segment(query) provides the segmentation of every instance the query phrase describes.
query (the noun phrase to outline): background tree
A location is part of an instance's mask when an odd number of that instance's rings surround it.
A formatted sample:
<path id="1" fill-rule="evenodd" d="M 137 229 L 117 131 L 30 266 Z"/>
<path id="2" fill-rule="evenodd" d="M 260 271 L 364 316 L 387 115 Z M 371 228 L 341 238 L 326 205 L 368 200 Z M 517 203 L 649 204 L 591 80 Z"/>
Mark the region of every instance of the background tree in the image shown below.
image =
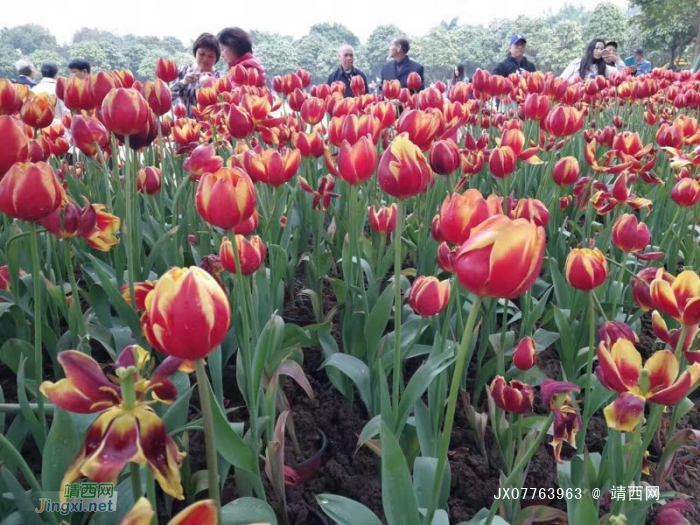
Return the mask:
<path id="1" fill-rule="evenodd" d="M 13 49 L 18 50 L 24 55 L 28 55 L 39 49 L 49 49 L 58 45 L 56 39 L 50 32 L 48 28 L 35 24 L 26 24 L 0 30 L 0 41 L 7 44 Z"/>
<path id="2" fill-rule="evenodd" d="M 540 71 L 554 71 L 555 74 L 559 74 L 573 59 L 582 57 L 586 46 L 586 42 L 583 37 L 583 30 L 579 22 L 572 20 L 562 20 L 549 29 L 546 34 L 542 35 L 543 39 L 539 49 L 537 66 Z"/>
<path id="3" fill-rule="evenodd" d="M 360 55 L 363 64 L 366 64 L 365 72 L 369 82 L 371 78 L 380 77 L 381 69 L 387 59 L 389 46 L 394 38 L 404 33 L 401 29 L 396 26 L 391 24 L 378 26 L 373 30 L 364 46 L 362 46 Z"/>
<path id="4" fill-rule="evenodd" d="M 415 44 L 409 53 L 424 66 L 425 70 L 426 82 L 434 82 L 438 80 L 446 81 L 451 78 L 453 69 L 460 61 L 460 55 L 457 41 L 453 37 L 453 31 L 451 31 L 442 24 L 432 28 L 426 36 L 415 40 Z"/>
<path id="5" fill-rule="evenodd" d="M 625 56 L 631 51 L 628 44 L 628 18 L 624 11 L 614 4 L 608 3 L 601 3 L 596 6 L 584 27 L 583 34 L 584 41 L 588 42 L 594 38 L 602 38 L 607 41 L 614 40 L 619 44 L 618 53 Z"/>
<path id="6" fill-rule="evenodd" d="M 300 66 L 299 60 L 295 44 L 293 38 L 275 33 L 271 33 L 256 31 L 251 31 L 251 35 L 254 53 L 260 58 L 265 67 L 268 78 L 292 72 L 298 70 Z"/>
<path id="7" fill-rule="evenodd" d="M 20 58 L 20 54 L 10 45 L 1 41 L 0 42 L 0 77 L 9 78 L 13 78 L 16 76 L 17 72 L 14 65 L 16 61 Z"/>

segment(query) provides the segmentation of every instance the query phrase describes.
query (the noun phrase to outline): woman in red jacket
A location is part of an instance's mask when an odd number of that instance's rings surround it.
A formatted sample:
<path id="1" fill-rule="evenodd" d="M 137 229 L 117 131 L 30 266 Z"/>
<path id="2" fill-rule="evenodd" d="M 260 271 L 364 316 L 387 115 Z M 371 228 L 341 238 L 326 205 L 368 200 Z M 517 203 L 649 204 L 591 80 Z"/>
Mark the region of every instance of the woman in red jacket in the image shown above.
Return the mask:
<path id="1" fill-rule="evenodd" d="M 220 46 L 222 56 L 230 68 L 240 65 L 246 69 L 256 69 L 258 72 L 258 86 L 264 86 L 266 79 L 264 68 L 260 60 L 252 52 L 252 42 L 248 33 L 242 29 L 237 27 L 222 29 L 217 36 Z"/>

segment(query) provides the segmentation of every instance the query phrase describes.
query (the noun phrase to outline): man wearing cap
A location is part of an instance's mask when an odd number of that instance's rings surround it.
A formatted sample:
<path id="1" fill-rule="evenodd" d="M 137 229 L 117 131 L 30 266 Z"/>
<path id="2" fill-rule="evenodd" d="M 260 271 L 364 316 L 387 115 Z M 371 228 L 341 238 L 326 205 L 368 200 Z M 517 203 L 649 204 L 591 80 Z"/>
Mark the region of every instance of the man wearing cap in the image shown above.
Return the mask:
<path id="1" fill-rule="evenodd" d="M 619 71 L 625 69 L 626 66 L 624 62 L 617 54 L 618 44 L 614 41 L 610 41 L 605 44 L 605 49 L 603 55 L 604 60 L 608 66 L 613 67 Z"/>
<path id="2" fill-rule="evenodd" d="M 651 73 L 652 69 L 652 65 L 651 62 L 645 59 L 645 53 L 643 49 L 636 49 L 635 52 L 635 57 L 636 63 L 631 66 L 630 69 L 637 77 L 642 75 Z"/>
<path id="3" fill-rule="evenodd" d="M 513 73 L 522 74 L 523 71 L 533 72 L 536 71 L 536 66 L 525 57 L 527 38 L 523 35 L 518 34 L 512 36 L 510 40 L 509 54 L 503 61 L 499 63 L 492 73 L 506 77 Z"/>

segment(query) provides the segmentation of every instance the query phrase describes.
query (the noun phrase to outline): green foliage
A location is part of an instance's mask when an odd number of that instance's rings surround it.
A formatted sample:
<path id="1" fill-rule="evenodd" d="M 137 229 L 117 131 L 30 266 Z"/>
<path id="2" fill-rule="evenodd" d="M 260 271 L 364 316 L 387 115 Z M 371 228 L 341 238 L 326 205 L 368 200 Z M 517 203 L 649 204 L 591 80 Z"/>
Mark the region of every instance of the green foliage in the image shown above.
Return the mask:
<path id="1" fill-rule="evenodd" d="M 361 58 L 361 63 L 365 65 L 365 72 L 368 79 L 380 76 L 381 67 L 387 61 L 389 45 L 396 36 L 403 34 L 403 31 L 394 25 L 380 25 L 373 30 L 368 39 L 358 54 Z"/>
<path id="2" fill-rule="evenodd" d="M 124 56 L 116 42 L 111 40 L 99 40 L 97 41 L 89 41 L 79 42 L 71 45 L 69 49 L 70 58 L 81 58 L 87 60 L 91 65 L 91 72 L 108 71 L 115 69 L 121 69 L 125 61 Z"/>
<path id="3" fill-rule="evenodd" d="M 627 45 L 627 17 L 622 9 L 611 3 L 600 3 L 594 10 L 584 27 L 583 35 L 584 41 L 588 42 L 594 38 L 602 38 L 607 41 L 614 40 L 619 44 L 618 52 L 621 54 L 625 51 L 629 49 Z"/>
<path id="4" fill-rule="evenodd" d="M 281 75 L 298 70 L 300 67 L 297 51 L 292 38 L 274 33 L 254 31 L 251 33 L 254 53 L 259 57 L 265 66 L 267 76 L 270 78 L 277 75 Z"/>
<path id="5" fill-rule="evenodd" d="M 0 40 L 0 77 L 12 78 L 17 74 L 14 64 L 20 56 L 12 46 Z"/>
<path id="6" fill-rule="evenodd" d="M 56 38 L 51 34 L 49 29 L 36 24 L 25 24 L 9 28 L 5 28 L 0 31 L 0 41 L 9 45 L 12 49 L 19 50 L 22 54 L 27 55 L 39 49 L 46 49 L 53 48 L 57 46 Z"/>
<path id="7" fill-rule="evenodd" d="M 41 63 L 51 62 L 55 63 L 59 69 L 59 74 L 65 76 L 68 74 L 68 70 L 67 65 L 69 60 L 64 48 L 57 48 L 51 49 L 39 49 L 30 54 L 28 58 L 36 67 L 40 71 Z"/>

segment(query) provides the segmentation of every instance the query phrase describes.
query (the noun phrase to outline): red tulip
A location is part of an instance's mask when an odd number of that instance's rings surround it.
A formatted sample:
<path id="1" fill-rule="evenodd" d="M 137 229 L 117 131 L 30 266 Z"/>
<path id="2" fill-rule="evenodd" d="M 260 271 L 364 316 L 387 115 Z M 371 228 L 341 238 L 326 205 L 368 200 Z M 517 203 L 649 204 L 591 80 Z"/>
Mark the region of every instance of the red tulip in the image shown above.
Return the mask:
<path id="1" fill-rule="evenodd" d="M 159 168 L 152 166 L 148 166 L 139 170 L 136 175 L 137 191 L 141 193 L 145 193 L 149 195 L 154 195 L 160 192 L 161 188 L 161 171 Z"/>
<path id="2" fill-rule="evenodd" d="M 439 281 L 435 276 L 420 276 L 414 282 L 409 293 L 408 301 L 415 313 L 423 317 L 429 317 L 437 314 L 443 311 L 447 306 L 450 294 L 450 285 L 449 280 Z"/>
<path id="3" fill-rule="evenodd" d="M 50 215 L 61 204 L 64 194 L 52 167 L 44 162 L 32 163 L 15 163 L 0 181 L 0 211 L 11 217 L 28 221 L 38 221 Z"/>
<path id="4" fill-rule="evenodd" d="M 133 135 L 138 133 L 148 125 L 149 121 L 149 109 L 145 100 L 138 91 L 132 89 L 120 88 L 116 88 L 109 92 L 102 104 L 102 115 L 105 126 L 112 132 L 122 135 Z"/>
<path id="5" fill-rule="evenodd" d="M 534 389 L 529 385 L 519 381 L 513 380 L 507 383 L 505 379 L 501 376 L 496 376 L 490 386 L 490 392 L 496 405 L 503 410 L 509 412 L 519 414 L 523 414 L 531 410 L 534 402 Z"/>
<path id="6" fill-rule="evenodd" d="M 524 337 L 518 344 L 515 349 L 513 355 L 513 365 L 520 370 L 528 370 L 535 365 L 537 355 L 536 352 L 536 342 L 530 337 Z"/>
<path id="7" fill-rule="evenodd" d="M 571 286 L 580 290 L 589 291 L 599 286 L 606 280 L 608 273 L 607 261 L 603 253 L 596 248 L 574 248 L 567 257 L 565 264 L 565 272 L 567 280 Z"/>
<path id="8" fill-rule="evenodd" d="M 174 60 L 166 59 L 161 57 L 156 60 L 155 69 L 155 76 L 164 82 L 169 83 L 175 80 L 178 76 L 178 69 L 177 65 Z"/>
<path id="9" fill-rule="evenodd" d="M 235 235 L 234 239 L 236 243 L 242 275 L 247 275 L 251 274 L 258 270 L 264 261 L 266 254 L 266 249 L 265 245 L 259 236 L 253 236 L 249 241 L 242 235 Z M 236 273 L 235 260 L 235 256 L 233 252 L 233 245 L 227 237 L 223 237 L 219 253 L 222 266 L 228 271 L 232 273 Z"/>
<path id="10" fill-rule="evenodd" d="M 369 221 L 371 229 L 381 234 L 388 234 L 394 231 L 396 227 L 397 215 L 397 206 L 395 202 L 388 207 L 382 206 L 377 212 L 374 206 L 368 208 L 369 216 Z"/>
<path id="11" fill-rule="evenodd" d="M 9 170 L 11 166 L 17 162 L 23 162 L 27 160 L 29 156 L 29 140 L 20 122 L 10 116 L 2 115 L 0 118 L 0 137 L 2 137 L 2 147 L 0 147 L 0 178 Z"/>
<path id="12" fill-rule="evenodd" d="M 453 173 L 461 164 L 461 159 L 459 149 L 452 139 L 438 141 L 433 143 L 430 149 L 429 157 L 430 163 L 434 172 L 441 175 L 448 175 Z"/>
<path id="13" fill-rule="evenodd" d="M 224 167 L 212 173 L 207 173 L 202 176 L 198 184 L 195 199 L 197 210 L 204 220 L 210 224 L 225 229 L 230 229 L 249 218 L 255 209 L 256 196 L 253 184 L 249 176 L 242 170 L 238 168 L 228 168 Z"/>
<path id="14" fill-rule="evenodd" d="M 378 169 L 378 182 L 383 191 L 392 196 L 399 198 L 410 197 L 422 193 L 427 187 L 432 178 L 432 172 L 422 152 L 409 138 L 408 133 L 401 133 L 395 138 L 381 157 Z"/>

